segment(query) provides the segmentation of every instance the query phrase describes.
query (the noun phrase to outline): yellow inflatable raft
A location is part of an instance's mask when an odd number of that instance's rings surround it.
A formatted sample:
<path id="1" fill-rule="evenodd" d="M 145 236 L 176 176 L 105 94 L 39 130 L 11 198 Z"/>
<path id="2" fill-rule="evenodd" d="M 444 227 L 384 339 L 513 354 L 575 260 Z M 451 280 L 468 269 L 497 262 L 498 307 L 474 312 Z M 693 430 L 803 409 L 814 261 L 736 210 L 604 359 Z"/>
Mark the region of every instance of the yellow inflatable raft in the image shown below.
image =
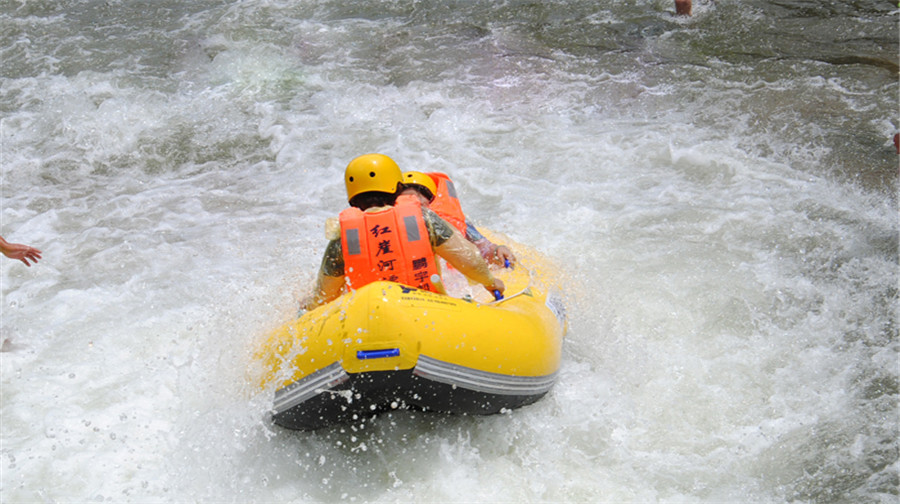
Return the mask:
<path id="1" fill-rule="evenodd" d="M 265 371 L 262 386 L 274 389 L 274 422 L 286 428 L 308 430 L 363 418 L 387 409 L 410 408 L 461 414 L 491 414 L 532 403 L 546 394 L 554 384 L 560 363 L 561 347 L 566 328 L 565 308 L 559 290 L 544 283 L 542 270 L 535 260 L 536 254 L 516 248 L 519 265 L 495 273 L 507 285 L 507 298 L 495 302 L 481 286 L 469 286 L 458 272 L 457 286 L 448 286 L 448 291 L 465 297 L 461 299 L 387 282 L 372 283 L 309 312 L 273 332 L 263 344 L 259 355 Z M 445 285 L 453 277 L 453 273 L 444 273 Z"/>

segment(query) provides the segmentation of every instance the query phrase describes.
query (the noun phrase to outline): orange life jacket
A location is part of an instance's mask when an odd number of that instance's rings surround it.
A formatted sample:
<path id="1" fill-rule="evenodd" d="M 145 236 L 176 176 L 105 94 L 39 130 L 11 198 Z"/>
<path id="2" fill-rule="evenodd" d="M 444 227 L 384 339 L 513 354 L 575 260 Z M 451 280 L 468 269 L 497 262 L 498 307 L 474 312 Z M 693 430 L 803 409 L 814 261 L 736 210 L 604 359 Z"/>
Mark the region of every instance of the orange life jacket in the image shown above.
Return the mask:
<path id="1" fill-rule="evenodd" d="M 420 204 L 416 198 L 411 196 L 400 196 L 393 207 L 377 212 L 366 212 L 351 207 L 340 213 L 341 240 L 345 274 L 351 288 L 357 289 L 378 280 L 390 281 L 433 292 L 443 292 L 435 285 L 432 275 L 439 275 L 435 256 L 431 244 Z"/>
<path id="2" fill-rule="evenodd" d="M 461 207 L 455 188 L 452 181 L 446 174 L 436 172 L 426 173 L 434 180 L 437 187 L 437 193 L 432 201 L 429 205 L 429 208 L 447 221 L 461 232 L 465 237 L 466 233 L 466 219 Z"/>

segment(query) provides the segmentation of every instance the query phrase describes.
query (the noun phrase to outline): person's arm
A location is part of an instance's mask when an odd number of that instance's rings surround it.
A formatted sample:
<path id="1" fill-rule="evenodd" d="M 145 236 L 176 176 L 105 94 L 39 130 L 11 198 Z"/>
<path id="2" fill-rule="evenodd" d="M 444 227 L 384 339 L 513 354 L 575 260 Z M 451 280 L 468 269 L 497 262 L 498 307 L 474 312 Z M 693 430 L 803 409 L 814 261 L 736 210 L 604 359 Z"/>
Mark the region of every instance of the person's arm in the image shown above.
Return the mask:
<path id="1" fill-rule="evenodd" d="M 453 235 L 441 245 L 435 248 L 435 253 L 441 257 L 469 278 L 481 284 L 488 290 L 492 292 L 496 290 L 502 293 L 506 290 L 502 281 L 492 275 L 487 263 L 473 244 L 463 238 L 459 232 L 454 230 Z"/>
<path id="2" fill-rule="evenodd" d="M 497 245 L 486 238 L 482 239 L 474 243 L 484 259 L 490 263 L 496 264 L 504 266 L 508 264 L 510 267 L 516 264 L 516 257 L 509 248 L 503 245 Z"/>
<path id="3" fill-rule="evenodd" d="M 302 310 L 309 310 L 333 300 L 340 296 L 345 285 L 344 274 L 344 265 L 340 239 L 330 240 L 324 254 L 313 292 L 299 303 Z"/>
<path id="4" fill-rule="evenodd" d="M 300 308 L 303 310 L 311 310 L 321 305 L 329 302 L 339 297 L 342 292 L 345 283 L 343 276 L 339 277 L 333 277 L 320 273 L 318 277 L 316 286 L 312 294 L 300 302 Z"/>
<path id="5" fill-rule="evenodd" d="M 501 265 L 506 265 L 507 263 L 511 266 L 515 265 L 516 259 L 514 255 L 510 249 L 503 245 L 497 245 L 492 242 L 481 234 L 467 219 L 466 221 L 466 239 L 475 244 L 484 259 L 490 263 Z"/>
<path id="6" fill-rule="evenodd" d="M 10 243 L 1 237 L 0 238 L 0 251 L 7 257 L 20 260 L 27 266 L 32 266 L 28 261 L 30 260 L 35 263 L 42 258 L 41 251 L 33 247 L 27 245 L 15 243 Z"/>
<path id="7" fill-rule="evenodd" d="M 505 292 L 505 286 L 502 281 L 493 276 L 486 261 L 482 258 L 479 250 L 451 225 L 428 209 L 423 209 L 423 214 L 428 226 L 433 248 L 436 254 L 441 257 L 469 278 L 483 285 L 487 289 L 492 292 L 496 290 L 501 292 Z"/>

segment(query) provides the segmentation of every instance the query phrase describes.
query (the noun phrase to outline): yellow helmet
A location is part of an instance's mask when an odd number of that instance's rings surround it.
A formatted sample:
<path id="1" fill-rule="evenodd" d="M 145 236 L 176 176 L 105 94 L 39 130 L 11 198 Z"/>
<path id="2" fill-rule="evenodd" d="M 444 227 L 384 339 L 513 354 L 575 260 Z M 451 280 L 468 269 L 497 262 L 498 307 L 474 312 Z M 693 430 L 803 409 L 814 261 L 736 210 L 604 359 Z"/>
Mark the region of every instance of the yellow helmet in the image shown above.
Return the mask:
<path id="1" fill-rule="evenodd" d="M 349 200 L 362 193 L 369 192 L 380 192 L 392 194 L 397 192 L 398 184 L 402 184 L 402 173 L 396 162 L 389 157 L 381 154 L 374 153 L 360 156 L 352 160 L 348 165 L 345 171 L 345 181 L 348 199 Z"/>
<path id="2" fill-rule="evenodd" d="M 432 199 L 437 193 L 437 187 L 433 179 L 425 173 L 414 171 L 403 172 L 403 183 L 407 185 L 418 185 L 423 187 L 430 191 Z"/>

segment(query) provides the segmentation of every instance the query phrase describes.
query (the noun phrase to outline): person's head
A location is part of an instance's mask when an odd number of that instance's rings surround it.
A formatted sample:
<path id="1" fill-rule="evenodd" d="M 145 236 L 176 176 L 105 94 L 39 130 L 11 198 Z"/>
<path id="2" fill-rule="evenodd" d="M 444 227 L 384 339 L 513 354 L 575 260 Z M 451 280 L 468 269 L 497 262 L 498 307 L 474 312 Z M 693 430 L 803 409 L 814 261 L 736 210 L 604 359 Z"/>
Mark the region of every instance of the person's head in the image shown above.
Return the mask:
<path id="1" fill-rule="evenodd" d="M 417 196 L 422 204 L 427 206 L 434 198 L 437 191 L 436 185 L 433 179 L 425 173 L 413 171 L 403 172 L 403 179 L 404 189 L 402 194 L 409 194 Z"/>
<path id="2" fill-rule="evenodd" d="M 402 173 L 397 163 L 388 156 L 373 153 L 360 156 L 352 160 L 348 165 L 345 171 L 345 179 L 348 201 L 350 205 L 364 210 L 371 207 L 393 205 L 396 197 L 402 189 Z"/>

